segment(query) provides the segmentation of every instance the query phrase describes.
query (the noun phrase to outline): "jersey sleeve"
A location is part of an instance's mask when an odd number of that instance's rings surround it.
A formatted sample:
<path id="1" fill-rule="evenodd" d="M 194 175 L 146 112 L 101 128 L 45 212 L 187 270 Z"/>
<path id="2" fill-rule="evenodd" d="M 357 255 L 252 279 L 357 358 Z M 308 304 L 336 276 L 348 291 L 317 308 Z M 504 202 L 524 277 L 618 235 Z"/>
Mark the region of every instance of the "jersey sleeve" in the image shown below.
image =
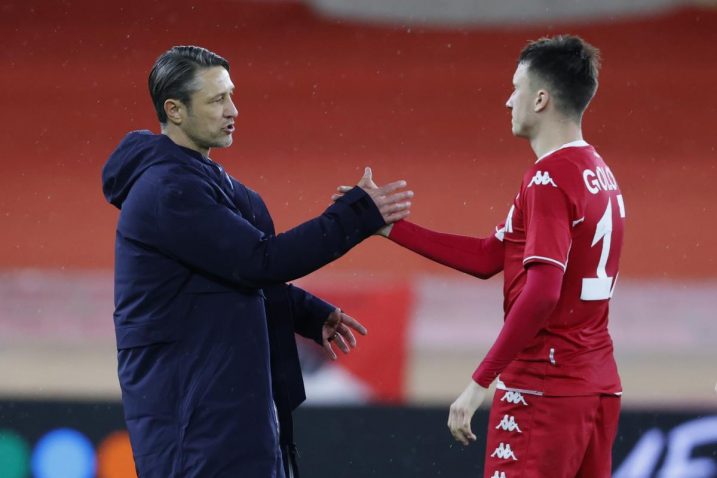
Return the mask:
<path id="1" fill-rule="evenodd" d="M 556 268 L 540 263 L 528 268 L 526 284 L 518 299 L 508 314 L 500 333 L 494 344 L 473 375 L 473 379 L 484 388 L 488 388 L 493 381 L 536 336 L 544 326 L 559 299 L 563 277 L 563 273 Z"/>
<path id="2" fill-rule="evenodd" d="M 495 235 L 484 238 L 478 238 L 442 233 L 430 230 L 404 220 L 395 222 L 388 237 L 394 242 L 429 259 L 452 268 L 483 279 L 491 277 L 503 269 L 504 257 L 504 248 L 500 238 Z"/>
<path id="3" fill-rule="evenodd" d="M 565 271 L 572 240 L 572 208 L 570 198 L 551 178 L 550 181 L 534 181 L 528 184 L 522 195 L 526 233 L 526 242 L 523 260 L 524 265 L 536 262 L 548 263 L 559 267 Z M 548 177 L 549 172 L 545 172 L 543 178 Z"/>

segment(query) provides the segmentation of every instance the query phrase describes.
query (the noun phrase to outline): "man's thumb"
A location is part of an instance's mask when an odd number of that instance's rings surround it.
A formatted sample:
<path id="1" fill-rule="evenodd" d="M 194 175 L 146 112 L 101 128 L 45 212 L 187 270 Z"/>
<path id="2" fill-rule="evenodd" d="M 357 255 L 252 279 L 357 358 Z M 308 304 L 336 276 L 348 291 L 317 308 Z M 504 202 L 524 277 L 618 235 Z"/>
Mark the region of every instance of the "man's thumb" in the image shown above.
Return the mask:
<path id="1" fill-rule="evenodd" d="M 370 167 L 365 167 L 364 173 L 362 179 L 363 180 L 368 181 L 372 181 L 372 171 Z"/>

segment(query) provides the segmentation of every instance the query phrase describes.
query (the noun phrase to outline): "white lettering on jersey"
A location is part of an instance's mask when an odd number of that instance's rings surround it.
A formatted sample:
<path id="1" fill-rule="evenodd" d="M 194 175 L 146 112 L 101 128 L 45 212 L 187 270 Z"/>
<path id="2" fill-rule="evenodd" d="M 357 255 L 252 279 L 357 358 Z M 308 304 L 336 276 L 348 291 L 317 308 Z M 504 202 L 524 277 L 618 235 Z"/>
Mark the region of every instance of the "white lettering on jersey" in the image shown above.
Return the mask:
<path id="1" fill-rule="evenodd" d="M 517 404 L 521 403 L 526 406 L 528 405 L 523 396 L 520 392 L 510 391 L 506 391 L 506 392 L 500 401 L 507 401 L 508 403 Z"/>
<path id="2" fill-rule="evenodd" d="M 593 194 L 597 194 L 600 190 L 609 191 L 618 189 L 616 179 L 609 168 L 596 167 L 596 171 L 594 172 L 588 168 L 583 171 L 583 180 L 588 190 Z"/>
<path id="3" fill-rule="evenodd" d="M 495 457 L 506 460 L 510 458 L 515 461 L 519 461 L 518 460 L 514 453 L 511 449 L 510 444 L 505 444 L 501 442 L 491 455 L 491 457 Z"/>
<path id="4" fill-rule="evenodd" d="M 558 187 L 550 176 L 548 171 L 545 172 L 537 171 L 535 175 L 531 180 L 528 186 L 528 188 L 535 184 L 536 185 L 551 185 L 554 187 Z"/>
<path id="5" fill-rule="evenodd" d="M 503 472 L 495 471 L 491 478 L 507 478 L 505 472 Z"/>
<path id="6" fill-rule="evenodd" d="M 506 431 L 512 432 L 517 430 L 518 433 L 522 433 L 518 425 L 515 420 L 514 416 L 510 416 L 506 414 L 496 428 L 497 429 L 502 429 Z"/>

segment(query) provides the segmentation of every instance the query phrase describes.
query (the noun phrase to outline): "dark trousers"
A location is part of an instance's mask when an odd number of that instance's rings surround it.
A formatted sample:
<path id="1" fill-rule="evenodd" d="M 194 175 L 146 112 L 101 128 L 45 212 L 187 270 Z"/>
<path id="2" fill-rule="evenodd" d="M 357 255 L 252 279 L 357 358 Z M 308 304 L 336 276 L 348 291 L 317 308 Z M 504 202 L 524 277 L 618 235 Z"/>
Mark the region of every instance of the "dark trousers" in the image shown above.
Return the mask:
<path id="1" fill-rule="evenodd" d="M 298 460 L 298 453 L 296 445 L 292 443 L 288 445 L 282 445 L 282 457 L 285 476 L 287 478 L 299 478 Z"/>

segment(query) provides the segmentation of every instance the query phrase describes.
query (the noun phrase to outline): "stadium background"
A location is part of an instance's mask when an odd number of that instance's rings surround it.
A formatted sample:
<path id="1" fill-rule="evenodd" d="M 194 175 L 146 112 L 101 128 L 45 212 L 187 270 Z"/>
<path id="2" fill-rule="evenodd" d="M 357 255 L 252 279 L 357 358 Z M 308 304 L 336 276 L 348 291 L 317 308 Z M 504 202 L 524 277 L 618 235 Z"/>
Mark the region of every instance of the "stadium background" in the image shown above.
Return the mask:
<path id="1" fill-rule="evenodd" d="M 404 177 L 416 193 L 412 220 L 434 229 L 483 236 L 502 220 L 532 154 L 527 144 L 511 137 L 506 102 L 517 53 L 527 40 L 562 32 L 578 33 L 602 49 L 604 62 L 599 93 L 586 116 L 584 134 L 611 164 L 626 197 L 628 227 L 611 324 L 625 392 L 615 477 L 717 477 L 717 379 L 714 317 L 717 304 L 716 156 L 717 13 L 715 3 L 672 0 L 608 1 L 592 4 L 562 0 L 529 3 L 489 1 L 349 1 L 97 2 L 81 1 L 0 1 L 1 64 L 0 193 L 0 476 L 10 478 L 133 477 L 118 401 L 112 314 L 113 235 L 117 212 L 102 200 L 99 177 L 103 161 L 127 130 L 158 129 L 146 90 L 147 71 L 158 54 L 175 44 L 201 44 L 230 60 L 240 114 L 233 148 L 212 152 L 228 171 L 264 196 L 280 231 L 322 212 L 335 185 L 355 182 L 368 164 L 380 183 Z M 310 402 L 297 416 L 306 476 L 443 476 L 478 472 L 482 458 L 481 443 L 468 451 L 452 445 L 445 426 L 445 412 L 498 332 L 501 321 L 500 279 L 482 282 L 429 263 L 377 237 L 299 283 L 334 302 L 368 325 L 370 332 L 353 355 L 329 366 L 311 346 L 301 347 Z M 473 426 L 484 430 L 485 411 Z"/>

